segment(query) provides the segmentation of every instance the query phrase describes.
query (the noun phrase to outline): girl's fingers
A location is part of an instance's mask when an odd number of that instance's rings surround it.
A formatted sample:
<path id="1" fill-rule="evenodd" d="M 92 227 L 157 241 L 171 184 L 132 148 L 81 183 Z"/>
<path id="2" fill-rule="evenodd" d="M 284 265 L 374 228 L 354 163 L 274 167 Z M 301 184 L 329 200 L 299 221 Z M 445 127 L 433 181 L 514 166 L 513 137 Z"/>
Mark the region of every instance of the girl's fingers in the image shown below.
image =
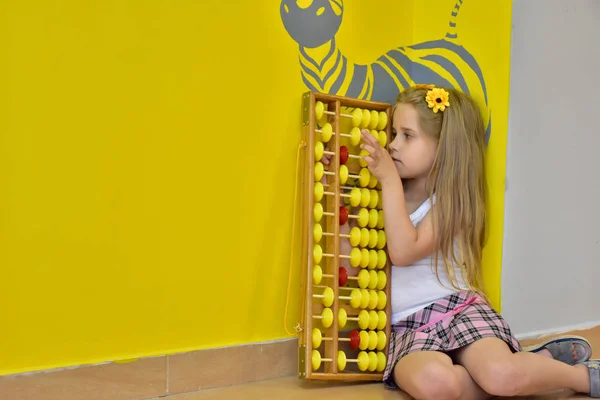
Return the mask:
<path id="1" fill-rule="evenodd" d="M 365 130 L 363 130 L 361 131 L 362 135 L 362 140 L 368 144 L 375 146 L 379 145 L 379 143 L 377 139 L 369 132 Z"/>
<path id="2" fill-rule="evenodd" d="M 371 154 L 373 154 L 376 152 L 376 148 L 373 146 L 369 144 L 361 144 L 360 148 L 364 150 L 365 150 Z"/>
<path id="3" fill-rule="evenodd" d="M 363 158 L 367 163 L 369 166 L 373 164 L 375 162 L 373 158 L 369 156 L 364 156 Z"/>

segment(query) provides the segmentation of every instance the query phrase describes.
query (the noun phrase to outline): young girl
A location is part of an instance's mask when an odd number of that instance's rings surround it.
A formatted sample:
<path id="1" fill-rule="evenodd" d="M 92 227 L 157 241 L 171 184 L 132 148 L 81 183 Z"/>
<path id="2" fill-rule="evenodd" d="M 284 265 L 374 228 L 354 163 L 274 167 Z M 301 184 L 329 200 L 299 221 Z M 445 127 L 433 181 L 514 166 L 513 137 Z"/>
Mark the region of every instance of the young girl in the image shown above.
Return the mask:
<path id="1" fill-rule="evenodd" d="M 592 348 L 585 339 L 575 337 L 557 338 L 525 353 L 502 317 L 489 306 L 483 293 L 481 279 L 481 262 L 486 219 L 485 213 L 484 128 L 480 110 L 471 98 L 457 90 L 426 85 L 416 85 L 401 92 L 394 108 L 392 123 L 394 137 L 387 152 L 369 132 L 364 130 L 362 148 L 370 153 L 365 159 L 372 174 L 376 176 L 382 185 L 382 198 L 389 255 L 392 263 L 392 315 L 393 331 L 384 379 L 386 386 L 393 388 L 399 387 L 417 399 L 485 399 L 495 396 L 529 395 L 560 389 L 568 389 L 600 398 L 600 360 L 589 360 Z"/>

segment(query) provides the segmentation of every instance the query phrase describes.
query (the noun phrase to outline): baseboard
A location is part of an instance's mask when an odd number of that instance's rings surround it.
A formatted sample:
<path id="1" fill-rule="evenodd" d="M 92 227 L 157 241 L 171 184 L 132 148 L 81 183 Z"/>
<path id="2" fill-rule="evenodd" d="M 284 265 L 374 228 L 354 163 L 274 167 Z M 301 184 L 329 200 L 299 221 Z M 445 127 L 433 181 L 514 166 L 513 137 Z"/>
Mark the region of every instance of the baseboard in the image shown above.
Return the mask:
<path id="1" fill-rule="evenodd" d="M 172 395 L 297 375 L 298 367 L 298 342 L 296 337 L 288 339 L 208 349 L 141 359 L 125 363 L 121 362 L 113 362 L 4 376 L 0 376 L 0 391 L 2 399 L 13 400 L 103 400 L 108 399 L 115 400 L 150 399 Z"/>
<path id="2" fill-rule="evenodd" d="M 170 395 L 193 392 L 297 375 L 298 367 L 298 342 L 296 337 L 288 339 L 201 350 L 141 359 L 129 362 L 110 362 L 96 365 L 75 367 L 0 377 L 0 391 L 2 399 L 37 400 L 105 400 L 133 400 L 154 399 Z M 568 332 L 585 336 L 592 336 L 596 342 L 600 336 L 600 321 L 525 333 L 516 336 L 525 345 L 536 343 L 536 339 L 546 336 L 558 335 Z"/>
<path id="3" fill-rule="evenodd" d="M 567 326 L 551 328 L 549 329 L 523 333 L 514 335 L 519 340 L 528 340 L 542 338 L 548 336 L 559 335 L 568 332 L 588 330 L 593 328 L 600 327 L 600 321 L 595 321 L 589 322 Z"/>

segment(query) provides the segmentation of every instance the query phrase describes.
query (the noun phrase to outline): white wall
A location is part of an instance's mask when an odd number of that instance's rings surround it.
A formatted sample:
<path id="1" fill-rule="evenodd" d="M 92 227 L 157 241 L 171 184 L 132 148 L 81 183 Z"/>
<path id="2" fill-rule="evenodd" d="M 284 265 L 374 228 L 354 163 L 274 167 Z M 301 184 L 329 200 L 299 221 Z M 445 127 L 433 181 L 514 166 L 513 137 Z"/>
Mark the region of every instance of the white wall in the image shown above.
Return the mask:
<path id="1" fill-rule="evenodd" d="M 513 0 L 513 29 L 511 63 L 511 85 L 508 147 L 502 294 L 504 316 L 520 337 L 600 323 L 600 0 Z"/>

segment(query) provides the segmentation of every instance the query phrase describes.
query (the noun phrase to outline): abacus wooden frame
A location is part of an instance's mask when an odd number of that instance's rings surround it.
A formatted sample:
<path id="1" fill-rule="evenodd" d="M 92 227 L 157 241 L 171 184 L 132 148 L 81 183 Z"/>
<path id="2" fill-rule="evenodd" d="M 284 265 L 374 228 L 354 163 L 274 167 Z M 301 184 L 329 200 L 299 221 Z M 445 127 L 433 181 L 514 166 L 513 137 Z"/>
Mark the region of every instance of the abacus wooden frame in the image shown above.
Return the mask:
<path id="1" fill-rule="evenodd" d="M 385 129 L 388 144 L 391 138 L 391 122 L 392 104 L 364 100 L 310 91 L 302 95 L 302 139 L 305 144 L 303 158 L 301 191 L 302 195 L 302 224 L 301 228 L 302 240 L 301 264 L 303 268 L 302 277 L 302 298 L 301 332 L 299 336 L 299 379 L 362 381 L 382 381 L 383 372 L 339 372 L 337 366 L 338 340 L 339 327 L 338 314 L 340 308 L 338 279 L 339 269 L 333 268 L 332 288 L 334 292 L 334 302 L 331 307 L 333 314 L 333 323 L 330 328 L 326 328 L 327 336 L 334 339 L 322 343 L 324 350 L 324 358 L 331 358 L 333 362 L 324 363 L 324 372 L 313 372 L 311 363 L 312 345 L 312 332 L 315 321 L 311 316 L 318 315 L 324 306 L 313 301 L 313 282 L 312 273 L 314 265 L 313 252 L 313 229 L 314 223 L 313 208 L 315 203 L 314 196 L 314 184 L 315 150 L 315 144 L 320 135 L 315 133 L 316 125 L 315 105 L 319 100 L 328 106 L 328 110 L 334 112 L 332 124 L 334 133 L 340 133 L 340 107 L 348 107 L 379 111 L 387 113 L 387 123 Z M 339 266 L 340 244 L 339 235 L 340 231 L 339 218 L 340 194 L 339 173 L 330 178 L 328 191 L 335 192 L 333 211 L 336 216 L 328 218 L 327 231 L 334 234 L 330 239 L 334 241 L 333 266 Z M 391 312 L 390 271 L 389 255 L 386 246 L 384 250 L 388 256 L 383 270 L 389 279 L 384 290 L 387 297 L 385 311 L 387 318 L 385 329 L 387 342 L 383 351 L 387 358 L 391 328 L 390 322 Z M 329 171 L 339 171 L 340 163 L 340 134 L 334 134 L 330 141 L 336 154 L 330 159 Z"/>

